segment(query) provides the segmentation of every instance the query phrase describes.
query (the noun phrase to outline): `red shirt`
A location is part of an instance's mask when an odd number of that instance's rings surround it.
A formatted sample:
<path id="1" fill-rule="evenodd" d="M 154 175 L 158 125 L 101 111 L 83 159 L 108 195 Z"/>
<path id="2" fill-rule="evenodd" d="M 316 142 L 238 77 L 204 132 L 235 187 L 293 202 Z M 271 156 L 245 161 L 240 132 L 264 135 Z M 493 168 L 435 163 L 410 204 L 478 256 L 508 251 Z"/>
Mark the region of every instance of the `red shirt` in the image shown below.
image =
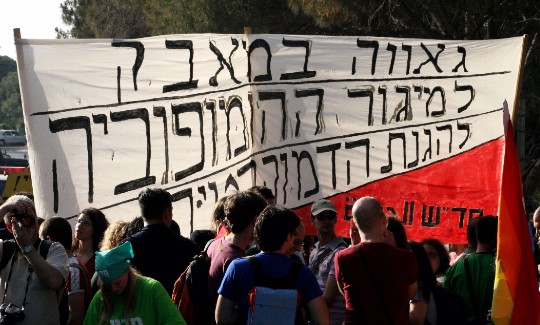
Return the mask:
<path id="1" fill-rule="evenodd" d="M 409 286 L 417 281 L 417 264 L 415 256 L 411 251 L 397 248 L 385 243 L 361 243 L 360 246 L 371 271 L 372 279 L 360 254 L 355 246 L 339 251 L 335 257 L 335 263 L 336 279 L 343 289 L 346 302 L 346 317 L 345 324 L 408 324 L 409 306 Z"/>

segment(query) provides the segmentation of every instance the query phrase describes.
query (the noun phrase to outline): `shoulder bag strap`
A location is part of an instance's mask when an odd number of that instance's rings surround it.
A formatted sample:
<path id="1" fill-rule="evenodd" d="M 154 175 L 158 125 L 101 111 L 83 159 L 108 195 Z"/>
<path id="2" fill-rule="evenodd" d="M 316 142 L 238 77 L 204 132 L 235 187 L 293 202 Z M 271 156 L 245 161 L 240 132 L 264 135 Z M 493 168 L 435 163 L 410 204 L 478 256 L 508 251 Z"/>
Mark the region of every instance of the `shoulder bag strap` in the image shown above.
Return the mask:
<path id="1" fill-rule="evenodd" d="M 313 273 L 317 276 L 319 272 L 321 264 L 328 256 L 332 254 L 333 250 L 328 247 L 317 257 L 317 258 L 314 262 L 312 267 L 311 268 Z"/>
<path id="2" fill-rule="evenodd" d="M 393 324 L 393 320 L 390 317 L 391 314 L 388 309 L 381 292 L 377 282 L 364 254 L 360 245 L 356 245 L 356 250 L 358 251 L 361 258 L 368 273 L 368 275 L 374 287 L 378 297 L 380 303 L 382 307 L 387 320 L 389 324 Z"/>

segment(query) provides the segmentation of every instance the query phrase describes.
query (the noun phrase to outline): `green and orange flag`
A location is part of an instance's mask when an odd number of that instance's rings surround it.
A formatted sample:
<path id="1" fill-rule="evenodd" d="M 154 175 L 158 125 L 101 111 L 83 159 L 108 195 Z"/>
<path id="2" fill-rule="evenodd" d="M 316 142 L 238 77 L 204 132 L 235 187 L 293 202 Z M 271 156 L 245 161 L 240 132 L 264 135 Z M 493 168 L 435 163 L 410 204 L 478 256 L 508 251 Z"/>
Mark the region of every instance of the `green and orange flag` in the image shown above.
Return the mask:
<path id="1" fill-rule="evenodd" d="M 498 214 L 499 218 L 498 229 L 498 242 L 496 264 L 496 272 L 492 308 L 492 318 L 495 324 L 540 324 L 540 297 L 533 256 L 531 239 L 524 207 L 521 177 L 519 163 L 513 133 L 513 129 L 508 113 L 508 106 L 505 101 L 505 144 L 500 201 Z"/>

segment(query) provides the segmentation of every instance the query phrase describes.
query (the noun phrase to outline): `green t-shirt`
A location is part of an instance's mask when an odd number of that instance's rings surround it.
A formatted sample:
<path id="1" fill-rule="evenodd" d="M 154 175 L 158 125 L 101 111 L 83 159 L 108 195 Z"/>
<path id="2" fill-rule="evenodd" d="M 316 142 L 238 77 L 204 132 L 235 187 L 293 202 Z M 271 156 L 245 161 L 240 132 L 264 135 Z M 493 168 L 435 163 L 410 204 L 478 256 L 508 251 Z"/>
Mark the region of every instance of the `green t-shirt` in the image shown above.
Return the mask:
<path id="1" fill-rule="evenodd" d="M 479 311 L 478 314 L 481 321 L 485 321 L 489 310 L 491 308 L 495 275 L 495 255 L 492 253 L 476 253 L 467 257 L 469 263 L 471 274 L 472 285 L 474 289 L 476 299 L 476 305 Z M 469 321 L 474 320 L 474 310 L 466 273 L 465 268 L 465 259 L 461 259 L 449 269 L 446 273 L 443 287 L 463 297 L 467 307 Z"/>
<path id="2" fill-rule="evenodd" d="M 154 325 L 169 325 L 186 324 L 178 309 L 174 304 L 166 291 L 158 281 L 150 278 L 140 276 L 137 280 L 135 291 L 135 301 L 134 310 L 130 316 L 130 320 L 127 323 L 124 318 L 124 302 L 120 295 L 113 295 L 113 308 L 111 316 L 106 325 L 113 324 Z M 95 325 L 99 322 L 102 304 L 101 297 L 101 290 L 96 293 L 91 302 L 84 321 L 84 325 Z"/>

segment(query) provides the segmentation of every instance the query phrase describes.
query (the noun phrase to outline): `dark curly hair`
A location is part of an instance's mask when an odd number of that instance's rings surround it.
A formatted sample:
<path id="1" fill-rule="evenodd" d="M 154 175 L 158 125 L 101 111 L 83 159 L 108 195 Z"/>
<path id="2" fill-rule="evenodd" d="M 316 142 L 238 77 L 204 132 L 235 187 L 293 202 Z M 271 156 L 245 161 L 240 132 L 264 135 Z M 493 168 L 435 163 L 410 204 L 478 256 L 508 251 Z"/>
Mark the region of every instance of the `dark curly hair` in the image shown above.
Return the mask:
<path id="1" fill-rule="evenodd" d="M 109 223 L 105 215 L 97 208 L 90 207 L 83 209 L 80 213 L 88 216 L 92 223 L 93 230 L 92 237 L 92 243 L 94 252 L 99 250 L 99 246 L 103 238 L 105 231 L 108 227 Z M 75 251 L 77 251 L 79 247 L 79 241 L 74 237 L 72 248 Z"/>
<path id="2" fill-rule="evenodd" d="M 279 250 L 285 242 L 290 234 L 295 235 L 297 228 L 301 222 L 299 217 L 291 210 L 284 207 L 269 205 L 260 214 L 256 221 L 254 232 L 255 241 L 261 250 L 267 252 L 273 252 Z"/>

